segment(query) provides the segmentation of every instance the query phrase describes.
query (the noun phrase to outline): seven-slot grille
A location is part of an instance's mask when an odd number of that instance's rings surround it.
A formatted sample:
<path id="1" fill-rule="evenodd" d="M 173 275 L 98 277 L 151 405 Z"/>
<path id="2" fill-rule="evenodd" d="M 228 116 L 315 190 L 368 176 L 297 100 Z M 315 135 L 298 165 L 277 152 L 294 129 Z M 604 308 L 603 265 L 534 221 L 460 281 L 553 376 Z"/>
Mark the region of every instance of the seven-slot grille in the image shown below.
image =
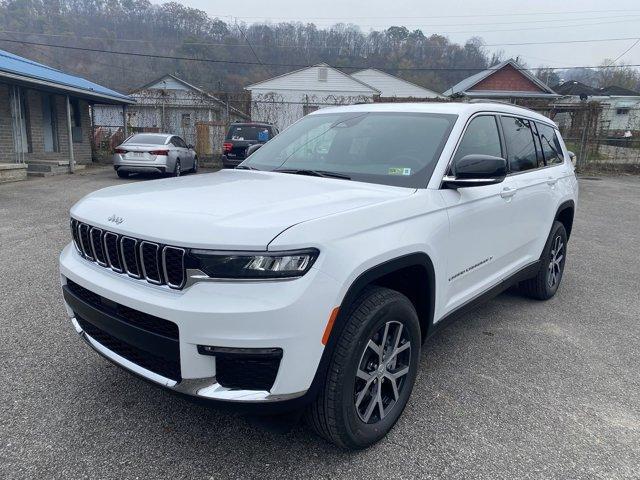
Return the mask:
<path id="1" fill-rule="evenodd" d="M 111 232 L 71 219 L 71 228 L 74 245 L 80 255 L 86 259 L 119 273 L 124 273 L 136 279 L 144 279 L 153 284 L 160 285 L 166 285 L 175 289 L 180 289 L 184 286 L 185 280 L 184 257 L 186 251 L 182 248 L 163 245 Z"/>

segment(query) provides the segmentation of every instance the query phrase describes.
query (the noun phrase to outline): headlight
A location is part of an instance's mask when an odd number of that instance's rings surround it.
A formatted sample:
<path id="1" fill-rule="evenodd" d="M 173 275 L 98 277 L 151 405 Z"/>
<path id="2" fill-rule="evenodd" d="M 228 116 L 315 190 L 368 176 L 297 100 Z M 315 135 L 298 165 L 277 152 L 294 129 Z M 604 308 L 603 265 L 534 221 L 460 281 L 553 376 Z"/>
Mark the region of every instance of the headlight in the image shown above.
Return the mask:
<path id="1" fill-rule="evenodd" d="M 319 253 L 317 249 L 306 249 L 304 250 L 273 252 L 220 252 L 205 250 L 191 250 L 190 254 L 194 262 L 193 266 L 212 278 L 223 278 L 230 279 L 234 278 L 245 279 L 280 278 L 301 277 L 311 268 Z"/>

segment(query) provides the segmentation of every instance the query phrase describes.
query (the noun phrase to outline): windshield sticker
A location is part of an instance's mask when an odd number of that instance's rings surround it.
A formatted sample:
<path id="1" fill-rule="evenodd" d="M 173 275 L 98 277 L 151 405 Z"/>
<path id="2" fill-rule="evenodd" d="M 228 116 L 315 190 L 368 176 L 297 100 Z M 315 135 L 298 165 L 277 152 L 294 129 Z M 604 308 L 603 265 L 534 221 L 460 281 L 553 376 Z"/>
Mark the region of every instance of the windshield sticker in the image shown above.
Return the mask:
<path id="1" fill-rule="evenodd" d="M 258 132 L 257 138 L 259 142 L 267 142 L 269 139 L 269 133 L 267 129 L 266 128 L 265 130 Z"/>
<path id="2" fill-rule="evenodd" d="M 388 169 L 388 174 L 391 175 L 400 175 L 407 176 L 411 175 L 411 168 L 392 167 Z"/>

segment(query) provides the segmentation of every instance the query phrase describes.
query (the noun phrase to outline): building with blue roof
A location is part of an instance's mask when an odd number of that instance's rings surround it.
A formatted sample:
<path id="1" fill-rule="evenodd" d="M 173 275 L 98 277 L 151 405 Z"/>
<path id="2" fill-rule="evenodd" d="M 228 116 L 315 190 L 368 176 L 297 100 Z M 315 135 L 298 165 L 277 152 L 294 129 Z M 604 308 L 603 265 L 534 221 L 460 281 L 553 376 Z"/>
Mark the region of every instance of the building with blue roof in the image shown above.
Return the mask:
<path id="1" fill-rule="evenodd" d="M 91 148 L 91 123 L 90 108 L 97 103 L 121 107 L 124 113 L 126 106 L 136 102 L 131 97 L 82 78 L 0 49 L 0 181 L 23 178 L 27 173 L 41 176 L 74 170 L 78 166 L 90 163 L 92 159 Z"/>

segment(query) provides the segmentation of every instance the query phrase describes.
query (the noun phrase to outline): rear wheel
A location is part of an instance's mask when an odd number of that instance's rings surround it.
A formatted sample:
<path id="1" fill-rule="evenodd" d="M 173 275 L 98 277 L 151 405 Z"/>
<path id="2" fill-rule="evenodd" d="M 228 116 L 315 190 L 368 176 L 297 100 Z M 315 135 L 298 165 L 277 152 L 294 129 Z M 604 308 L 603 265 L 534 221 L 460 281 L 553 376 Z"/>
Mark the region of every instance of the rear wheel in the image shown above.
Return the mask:
<path id="1" fill-rule="evenodd" d="M 404 409 L 413 388 L 417 370 L 421 341 L 418 317 L 412 304 L 404 295 L 386 288 L 372 287 L 363 292 L 353 306 L 333 352 L 324 384 L 318 396 L 308 409 L 306 416 L 308 424 L 321 436 L 343 448 L 357 449 L 367 447 L 384 437 L 392 428 Z"/>
<path id="2" fill-rule="evenodd" d="M 538 272 L 535 277 L 520 283 L 521 290 L 527 295 L 533 298 L 541 300 L 547 300 L 554 296 L 558 289 L 562 279 L 566 257 L 567 235 L 564 225 L 560 221 L 555 221 L 553 225 L 542 255 Z"/>
<path id="3" fill-rule="evenodd" d="M 121 178 L 127 178 L 129 177 L 129 173 L 125 171 L 119 170 L 116 171 L 118 177 Z"/>
<path id="4" fill-rule="evenodd" d="M 182 173 L 181 164 L 180 160 L 178 159 L 175 164 L 173 175 L 174 177 L 178 177 L 181 176 Z"/>

